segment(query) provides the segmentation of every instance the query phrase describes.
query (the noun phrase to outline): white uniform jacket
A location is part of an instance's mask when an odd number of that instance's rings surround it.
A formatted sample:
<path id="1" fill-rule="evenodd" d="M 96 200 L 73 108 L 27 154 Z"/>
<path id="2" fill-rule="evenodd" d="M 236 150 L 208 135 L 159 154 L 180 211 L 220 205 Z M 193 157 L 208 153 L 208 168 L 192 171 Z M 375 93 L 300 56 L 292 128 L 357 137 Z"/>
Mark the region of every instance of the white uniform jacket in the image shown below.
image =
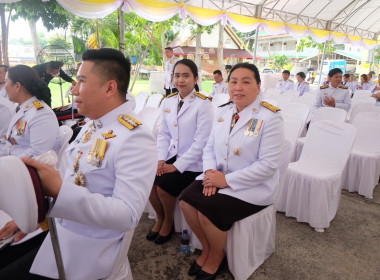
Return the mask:
<path id="1" fill-rule="evenodd" d="M 318 89 L 314 103 L 313 107 L 313 111 L 321 107 L 325 107 L 328 105 L 325 105 L 324 100 L 325 97 L 333 97 L 335 100 L 335 107 L 337 108 L 341 108 L 347 111 L 351 108 L 351 99 L 348 88 L 343 86 L 340 86 L 336 88 L 334 88 L 330 85 L 328 86 L 323 86 Z"/>
<path id="2" fill-rule="evenodd" d="M 369 90 L 371 93 L 376 86 L 376 84 L 372 82 L 368 82 L 366 83 L 359 83 L 358 82 L 357 87 L 361 87 L 361 90 Z"/>
<path id="3" fill-rule="evenodd" d="M 283 80 L 281 80 L 277 82 L 276 89 L 279 89 L 281 93 L 283 93 L 288 90 L 293 90 L 295 89 L 295 85 L 293 81 L 289 79 L 285 81 Z"/>
<path id="4" fill-rule="evenodd" d="M 210 133 L 212 127 L 213 117 L 213 111 L 211 103 L 207 98 L 203 99 L 195 95 L 195 89 L 185 99 L 181 109 L 177 115 L 178 98 L 176 94 L 164 99 L 162 109 L 162 120 L 157 139 L 158 160 L 167 160 L 176 155 L 177 158 L 173 165 L 182 173 L 185 171 L 202 172 L 202 154 Z"/>
<path id="5" fill-rule="evenodd" d="M 166 60 L 165 65 L 165 79 L 164 88 L 166 89 L 170 89 L 174 88 L 173 79 L 172 80 L 174 66 L 179 59 L 175 58 L 175 56 L 170 57 L 172 58 Z"/>
<path id="6" fill-rule="evenodd" d="M 228 83 L 223 80 L 223 81 L 219 83 L 215 83 L 213 84 L 213 88 L 211 96 L 214 96 L 216 94 L 228 94 Z"/>
<path id="7" fill-rule="evenodd" d="M 5 89 L 5 83 L 4 85 L 0 87 L 0 96 L 5 97 L 3 98 L 9 99 L 8 95 Z"/>
<path id="8" fill-rule="evenodd" d="M 11 119 L 15 111 L 16 106 L 6 98 L 0 96 L 0 149 L 2 149 L 2 147 L 6 141 L 4 135 L 6 135 Z"/>
<path id="9" fill-rule="evenodd" d="M 280 156 L 284 141 L 284 135 L 283 120 L 280 112 L 276 113 L 266 108 L 260 104 L 261 96 L 257 96 L 256 100 L 239 113 L 240 118 L 230 133 L 231 120 L 237 108 L 232 104 L 224 106 L 217 111 L 211 134 L 204 151 L 203 160 L 203 171 L 214 169 L 225 173 L 227 182 L 229 187 L 223 189 L 219 189 L 219 193 L 228 195 L 256 205 L 266 205 L 273 204 L 275 201 L 279 184 L 279 173 L 278 169 L 280 160 Z M 256 125 L 253 131 L 258 133 L 254 136 L 246 136 L 245 133 L 251 119 Z M 197 179 L 203 179 L 204 173 L 197 177 Z"/>
<path id="10" fill-rule="evenodd" d="M 98 120 L 91 121 L 84 126 L 76 139 L 69 146 L 65 152 L 68 157 L 68 167 L 58 196 L 48 216 L 60 218 L 56 219 L 57 229 L 64 266 L 67 280 L 93 280 L 108 277 L 118 253 L 124 233 L 133 229 L 137 226 L 149 196 L 157 168 L 156 147 L 153 137 L 143 124 L 131 130 L 118 121 L 118 115 L 127 114 L 136 118 L 126 102 L 102 117 Z M 52 278 L 59 279 L 51 242 L 49 234 L 44 241 L 32 265 L 31 272 Z M 115 137 L 108 138 L 106 151 L 99 167 L 87 162 L 89 151 L 96 139 L 106 139 L 102 134 L 111 134 Z M 79 160 L 78 172 L 84 173 L 85 183 L 84 187 L 75 184 L 74 164 L 80 150 L 83 153 Z M 85 135 L 91 124 L 94 128 L 90 140 L 84 144 Z"/>
<path id="11" fill-rule="evenodd" d="M 357 83 L 356 81 L 350 82 L 351 81 L 344 83 L 343 81 L 343 85 L 347 87 L 351 90 L 351 93 L 354 93 L 356 91 Z"/>
<path id="12" fill-rule="evenodd" d="M 20 105 L 20 109 L 13 116 L 10 122 L 5 136 L 6 142 L 1 151 L 0 152 L 0 156 L 9 155 L 13 155 L 19 157 L 28 157 L 40 155 L 50 150 L 58 151 L 60 147 L 58 147 L 59 126 L 55 115 L 51 108 L 42 101 L 37 99 L 35 96 Z M 33 102 L 39 102 L 44 108 L 37 109 L 33 106 Z"/>
<path id="13" fill-rule="evenodd" d="M 310 88 L 309 90 L 309 85 L 308 83 L 304 81 L 300 83 L 297 80 L 295 87 L 295 89 L 299 92 L 299 96 L 302 96 L 304 93 L 309 92 Z"/>

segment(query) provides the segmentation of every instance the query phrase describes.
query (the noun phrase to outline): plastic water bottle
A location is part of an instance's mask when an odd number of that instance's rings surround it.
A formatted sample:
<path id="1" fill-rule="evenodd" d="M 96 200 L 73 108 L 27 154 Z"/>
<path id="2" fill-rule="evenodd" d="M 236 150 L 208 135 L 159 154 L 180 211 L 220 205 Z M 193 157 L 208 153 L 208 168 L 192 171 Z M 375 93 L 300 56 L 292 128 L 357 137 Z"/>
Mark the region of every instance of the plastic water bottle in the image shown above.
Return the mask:
<path id="1" fill-rule="evenodd" d="M 190 251 L 190 237 L 187 230 L 183 230 L 180 241 L 181 245 L 181 252 L 185 253 L 189 253 Z"/>

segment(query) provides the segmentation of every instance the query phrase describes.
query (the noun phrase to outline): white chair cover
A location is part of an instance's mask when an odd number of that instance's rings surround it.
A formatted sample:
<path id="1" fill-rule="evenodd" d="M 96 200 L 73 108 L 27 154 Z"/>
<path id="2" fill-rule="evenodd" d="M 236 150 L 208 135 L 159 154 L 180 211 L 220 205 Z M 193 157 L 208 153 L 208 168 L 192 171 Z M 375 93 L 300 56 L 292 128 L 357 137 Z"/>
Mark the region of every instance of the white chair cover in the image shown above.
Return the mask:
<path id="1" fill-rule="evenodd" d="M 159 128 L 161 120 L 161 110 L 160 108 L 146 107 L 141 110 L 137 116 L 144 126 L 146 126 L 151 132 L 155 139 L 157 138 Z"/>
<path id="2" fill-rule="evenodd" d="M 293 103 L 293 101 L 296 97 L 292 95 L 289 95 L 281 94 L 279 95 L 273 96 L 272 98 L 278 102 L 278 104 L 277 106 L 281 109 L 283 109 L 287 104 L 292 103 Z"/>
<path id="3" fill-rule="evenodd" d="M 281 79 L 282 79 L 281 74 L 282 73 L 262 73 L 260 74 L 261 82 L 261 86 L 266 89 L 268 90 L 273 89 L 275 89 L 278 81 Z"/>
<path id="4" fill-rule="evenodd" d="M 321 107 L 316 110 L 311 118 L 310 122 L 310 126 L 316 122 L 322 120 L 334 120 L 344 122 L 346 118 L 348 112 L 343 109 L 339 108 L 327 107 Z M 302 152 L 303 146 L 305 142 L 305 137 L 304 137 L 297 139 L 293 161 L 297 161 L 299 159 Z"/>
<path id="5" fill-rule="evenodd" d="M 265 97 L 268 98 L 272 99 L 276 96 L 281 94 L 281 91 L 275 88 L 276 84 L 273 88 L 267 88 L 267 89 L 264 94 Z"/>
<path id="6" fill-rule="evenodd" d="M 147 99 L 148 99 L 148 92 L 142 92 L 144 91 L 140 92 L 135 96 L 135 99 L 136 105 L 134 111 L 137 114 L 145 107 Z"/>
<path id="7" fill-rule="evenodd" d="M 125 233 L 117 256 L 109 277 L 105 278 L 105 280 L 133 280 L 132 274 L 128 258 L 128 253 L 129 249 L 132 239 L 134 231 L 134 230 Z"/>
<path id="8" fill-rule="evenodd" d="M 230 98 L 229 94 L 216 94 L 215 96 L 214 94 L 212 101 L 212 105 L 215 113 L 218 109 L 218 106 L 222 105 L 228 102 L 229 102 Z"/>
<path id="9" fill-rule="evenodd" d="M 310 108 L 308 105 L 300 103 L 289 103 L 282 108 L 282 113 L 293 114 L 298 116 L 303 120 L 303 124 L 305 124 L 307 119 L 310 112 Z M 293 101 L 297 101 L 298 98 L 297 98 Z"/>
<path id="10" fill-rule="evenodd" d="M 227 256 L 229 269 L 236 280 L 247 280 L 252 274 L 275 250 L 276 213 L 274 205 L 271 205 L 257 213 L 235 223 L 234 224 L 228 233 L 227 242 L 225 249 Z"/>
<path id="11" fill-rule="evenodd" d="M 58 158 L 57 167 L 59 170 L 62 163 L 64 153 L 69 144 L 69 140 L 70 140 L 73 134 L 73 130 L 69 126 L 65 125 L 61 125 L 59 128 L 59 145 L 60 149 L 57 154 Z"/>
<path id="12" fill-rule="evenodd" d="M 358 114 L 362 112 L 380 112 L 380 108 L 375 106 L 375 103 L 371 102 L 373 103 L 362 102 L 364 103 L 357 103 L 353 106 L 348 118 L 350 123 L 353 123 L 354 120 L 357 115 Z"/>
<path id="13" fill-rule="evenodd" d="M 285 205 L 278 204 L 279 210 L 285 210 L 286 216 L 295 217 L 298 222 L 307 222 L 318 231 L 323 231 L 323 228 L 328 228 L 338 209 L 340 198 L 340 193 L 341 179 L 344 167 L 347 161 L 353 144 L 356 132 L 356 128 L 352 125 L 347 123 L 336 121 L 323 120 L 314 123 L 308 133 L 303 151 L 299 160 L 289 165 L 284 185 L 281 186 L 282 194 L 286 199 L 280 199 Z"/>
<path id="14" fill-rule="evenodd" d="M 357 192 L 361 195 L 363 195 L 368 198 L 372 198 L 374 189 L 378 182 L 380 171 L 380 112 L 362 112 L 357 115 L 352 124 L 357 128 L 357 135 L 355 139 L 354 145 L 345 169 L 342 181 L 342 188 L 350 191 L 351 192 Z"/>
<path id="15" fill-rule="evenodd" d="M 283 93 L 286 95 L 291 95 L 295 97 L 298 97 L 300 93 L 296 90 L 288 90 Z"/>
<path id="16" fill-rule="evenodd" d="M 159 108 L 162 100 L 164 96 L 161 94 L 152 94 L 147 101 L 146 106 L 147 107 Z"/>

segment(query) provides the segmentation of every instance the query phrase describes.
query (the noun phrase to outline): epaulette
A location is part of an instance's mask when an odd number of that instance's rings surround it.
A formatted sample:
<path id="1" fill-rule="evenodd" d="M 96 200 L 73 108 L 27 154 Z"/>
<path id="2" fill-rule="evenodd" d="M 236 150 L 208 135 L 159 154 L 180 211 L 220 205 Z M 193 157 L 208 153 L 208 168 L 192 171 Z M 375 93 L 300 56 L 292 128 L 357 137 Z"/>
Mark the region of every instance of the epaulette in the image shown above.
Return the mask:
<path id="1" fill-rule="evenodd" d="M 43 104 L 39 101 L 33 101 L 32 103 L 34 108 L 37 110 L 44 108 Z"/>
<path id="2" fill-rule="evenodd" d="M 295 82 L 293 80 L 289 79 L 290 82 Z"/>
<path id="3" fill-rule="evenodd" d="M 267 102 L 263 101 L 259 103 L 261 104 L 261 105 L 270 110 L 274 112 L 280 111 L 281 110 L 277 107 Z"/>
<path id="4" fill-rule="evenodd" d="M 325 86 L 321 86 L 320 89 L 325 89 L 329 87 L 328 85 L 323 85 Z"/>
<path id="5" fill-rule="evenodd" d="M 229 82 L 230 81 L 226 81 L 224 82 L 228 84 Z"/>
<path id="6" fill-rule="evenodd" d="M 122 114 L 123 115 L 119 115 L 118 118 L 119 122 L 125 126 L 129 129 L 132 130 L 136 127 L 142 124 L 142 123 L 131 116 L 130 115 Z"/>
<path id="7" fill-rule="evenodd" d="M 217 107 L 219 108 L 223 107 L 232 103 L 234 102 L 232 101 L 230 101 L 226 103 L 219 106 Z"/>
<path id="8" fill-rule="evenodd" d="M 216 85 L 216 82 L 214 82 L 213 85 Z"/>
<path id="9" fill-rule="evenodd" d="M 194 92 L 195 95 L 200 98 L 204 100 L 208 99 L 206 98 L 208 97 L 198 92 Z"/>
<path id="10" fill-rule="evenodd" d="M 339 88 L 346 89 L 348 89 L 348 87 L 341 85 L 340 84 Z"/>
<path id="11" fill-rule="evenodd" d="M 165 97 L 168 98 L 169 98 L 178 94 L 178 92 L 173 92 L 175 93 L 172 93 Z"/>

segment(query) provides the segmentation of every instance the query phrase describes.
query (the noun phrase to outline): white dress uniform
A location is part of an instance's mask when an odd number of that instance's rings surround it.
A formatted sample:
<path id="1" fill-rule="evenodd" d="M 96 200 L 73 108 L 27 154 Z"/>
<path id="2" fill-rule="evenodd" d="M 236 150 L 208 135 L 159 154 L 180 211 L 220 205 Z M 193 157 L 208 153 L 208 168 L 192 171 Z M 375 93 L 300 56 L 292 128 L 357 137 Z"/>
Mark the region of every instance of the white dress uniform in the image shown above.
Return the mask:
<path id="1" fill-rule="evenodd" d="M 328 86 L 321 86 L 317 92 L 315 100 L 313 106 L 313 111 L 321 107 L 325 107 L 328 105 L 325 105 L 324 100 L 325 97 L 333 97 L 335 100 L 335 107 L 337 108 L 341 108 L 347 111 L 351 108 L 351 99 L 348 88 L 344 86 L 340 86 L 336 88 L 332 88 L 331 84 Z"/>
<path id="2" fill-rule="evenodd" d="M 363 88 L 360 90 L 370 90 L 368 91 L 372 92 L 376 85 L 374 83 L 368 82 L 366 83 L 358 83 L 357 86 Z"/>
<path id="3" fill-rule="evenodd" d="M 40 155 L 50 150 L 58 152 L 60 147 L 58 142 L 59 130 L 57 119 L 51 108 L 42 101 L 37 99 L 36 97 L 32 97 L 20 105 L 20 109 L 13 116 L 11 120 L 5 136 L 6 142 L 1 151 L 0 152 L 0 156 L 9 155 L 13 155 L 19 157 L 31 157 Z"/>
<path id="4" fill-rule="evenodd" d="M 177 116 L 177 109 L 179 101 L 179 94 L 175 93 L 170 95 L 164 99 L 162 109 L 162 122 L 158 134 L 157 140 L 158 160 L 167 160 L 177 155 L 177 159 L 173 164 L 181 174 L 185 171 L 202 172 L 202 154 L 211 130 L 213 119 L 213 111 L 211 103 L 204 95 L 197 93 L 193 90 L 185 99 L 180 111 Z"/>
<path id="5" fill-rule="evenodd" d="M 310 88 L 309 89 L 309 85 L 308 83 L 304 81 L 300 83 L 297 80 L 295 87 L 295 89 L 299 92 L 299 96 L 302 96 L 304 93 L 309 92 Z"/>
<path id="6" fill-rule="evenodd" d="M 174 84 L 172 80 L 174 66 L 179 59 L 175 58 L 174 54 L 171 58 L 166 60 L 165 65 L 165 79 L 164 88 L 166 89 L 170 89 L 174 88 Z"/>
<path id="7" fill-rule="evenodd" d="M 0 148 L 1 150 L 3 146 L 6 141 L 4 135 L 5 135 L 7 131 L 12 117 L 15 112 L 16 106 L 6 98 L 0 96 Z"/>
<path id="8" fill-rule="evenodd" d="M 0 96 L 5 98 L 8 99 L 9 99 L 8 95 L 5 89 L 5 84 L 1 86 L 0 89 Z"/>
<path id="9" fill-rule="evenodd" d="M 278 81 L 276 87 L 276 89 L 278 89 L 283 93 L 288 90 L 294 90 L 295 88 L 294 82 L 292 80 L 288 79 L 286 81 L 282 80 Z"/>
<path id="10" fill-rule="evenodd" d="M 204 172 L 211 169 L 217 170 L 225 173 L 229 188 L 219 189 L 219 193 L 231 196 L 255 205 L 269 205 L 274 203 L 275 201 L 279 184 L 279 173 L 278 168 L 284 141 L 284 133 L 283 120 L 280 112 L 273 112 L 279 109 L 263 101 L 271 110 L 261 104 L 261 94 L 256 99 L 256 100 L 239 113 L 239 119 L 230 132 L 231 122 L 234 115 L 237 111 L 236 106 L 232 104 L 226 105 L 217 111 L 210 137 L 204 150 L 203 159 L 203 168 Z M 196 180 L 201 180 L 205 177 L 202 173 Z M 250 126 L 250 136 L 246 131 Z"/>
<path id="11" fill-rule="evenodd" d="M 223 81 L 219 83 L 215 83 L 213 84 L 213 88 L 211 96 L 214 96 L 216 94 L 228 94 L 228 84 L 227 82 L 223 80 Z"/>
<path id="12" fill-rule="evenodd" d="M 119 116 L 126 114 L 136 119 L 128 101 L 97 120 L 91 121 L 84 126 L 75 141 L 71 143 L 66 151 L 69 161 L 69 167 L 65 174 L 59 194 L 48 216 L 60 218 L 56 219 L 57 229 L 66 277 L 71 280 L 89 280 L 102 279 L 109 276 L 120 247 L 121 241 L 125 232 L 132 230 L 137 226 L 149 196 L 157 168 L 157 156 L 155 139 L 144 125 L 138 125 L 133 129 L 129 129 L 118 120 Z M 58 280 L 58 274 L 49 234 L 44 241 L 29 272 L 46 276 Z M 107 147 L 103 158 L 98 166 L 87 161 L 95 158 L 89 156 L 90 151 L 97 139 L 107 141 Z M 75 182 L 79 173 L 83 174 L 85 182 L 84 186 L 78 186 Z"/>
<path id="13" fill-rule="evenodd" d="M 351 90 L 351 93 L 354 93 L 356 90 L 357 86 L 357 82 L 356 81 L 350 82 L 351 81 L 347 82 L 343 82 L 343 85 L 347 87 Z"/>

